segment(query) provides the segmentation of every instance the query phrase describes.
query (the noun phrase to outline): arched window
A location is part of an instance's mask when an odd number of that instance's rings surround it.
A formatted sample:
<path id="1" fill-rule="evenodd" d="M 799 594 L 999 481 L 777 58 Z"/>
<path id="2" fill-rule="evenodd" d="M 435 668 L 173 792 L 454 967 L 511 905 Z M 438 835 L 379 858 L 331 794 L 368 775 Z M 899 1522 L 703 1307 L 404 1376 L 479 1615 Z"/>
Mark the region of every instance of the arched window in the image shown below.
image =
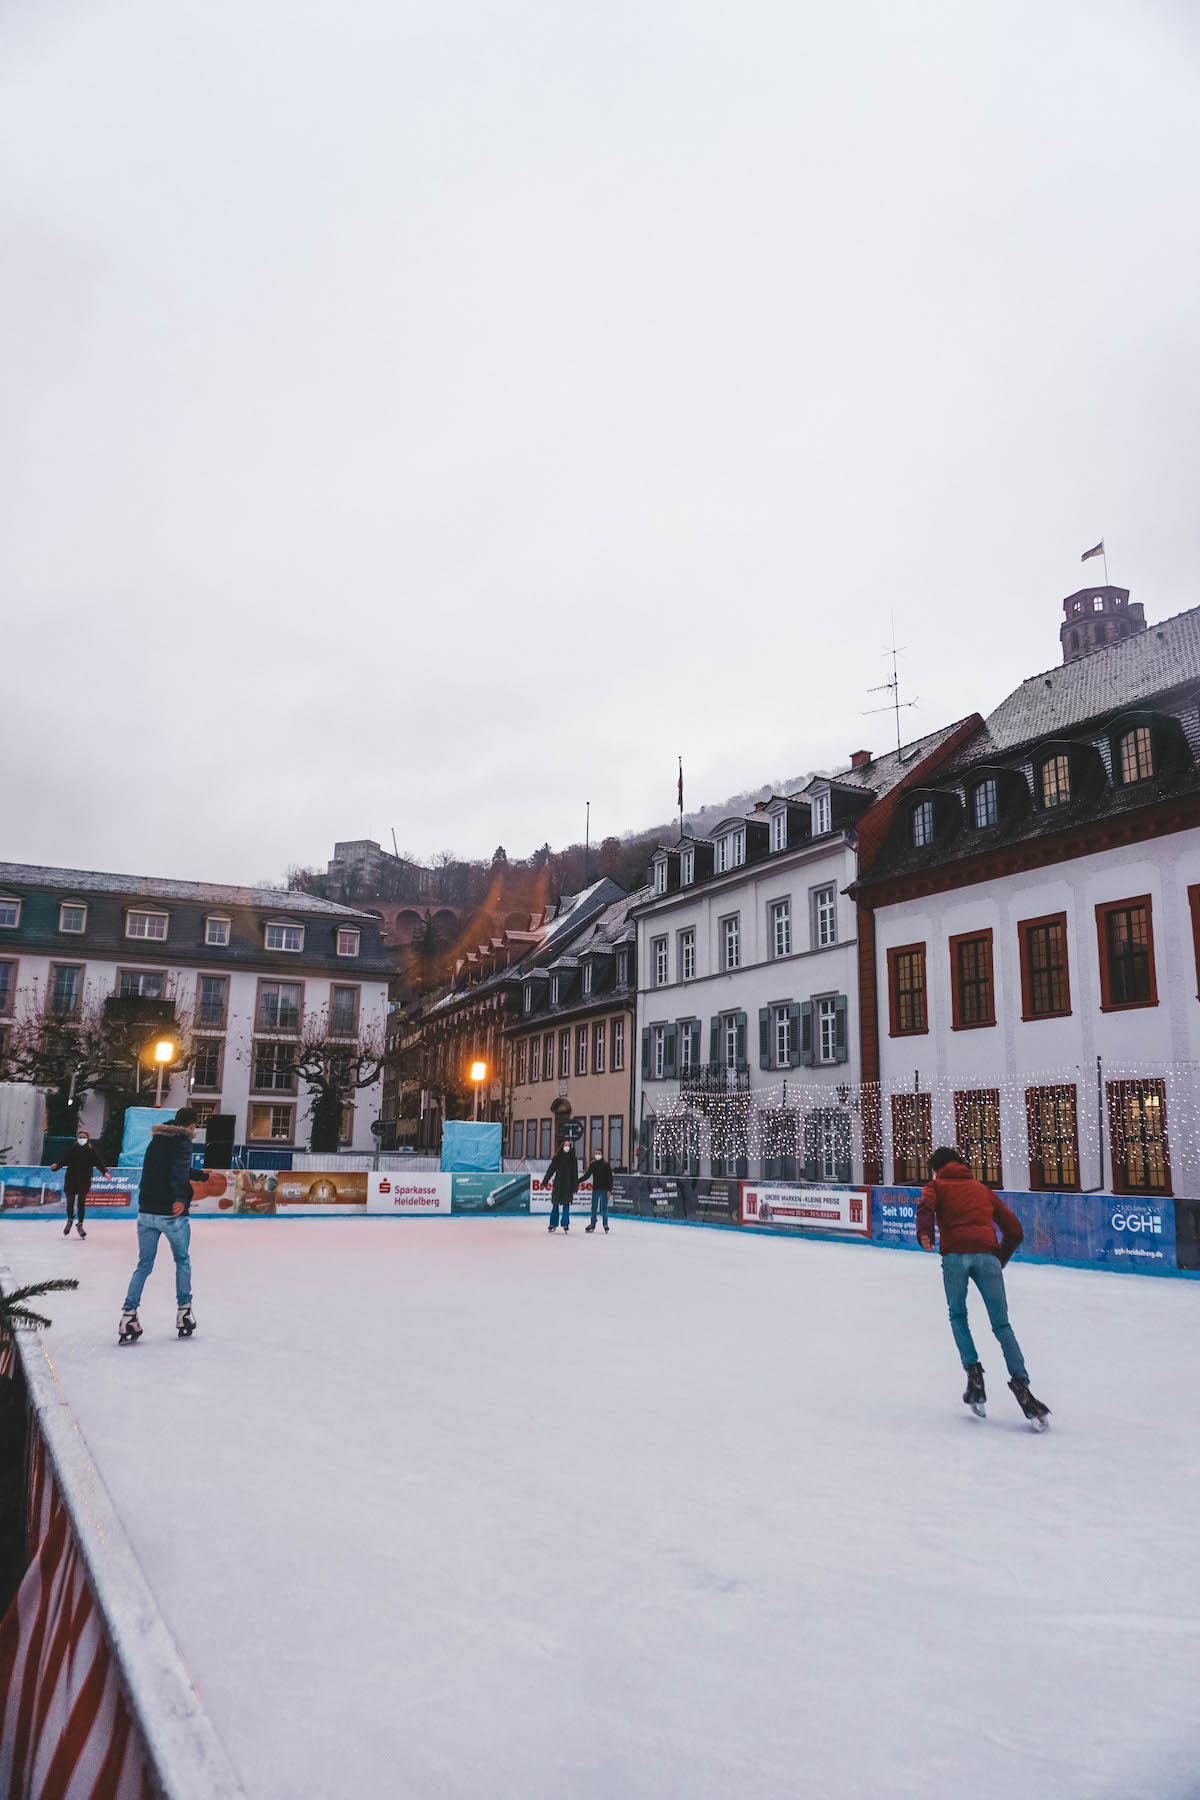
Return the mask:
<path id="1" fill-rule="evenodd" d="M 1122 736 L 1119 743 L 1120 776 L 1122 783 L 1132 783 L 1147 779 L 1154 774 L 1152 742 L 1149 729 L 1143 725 L 1129 731 Z"/>
<path id="2" fill-rule="evenodd" d="M 1092 604 L 1093 612 L 1098 613 L 1103 611 L 1104 607 L 1103 595 L 1098 594 L 1093 597 Z"/>
<path id="3" fill-rule="evenodd" d="M 933 801 L 926 800 L 918 803 L 913 809 L 911 817 L 911 834 L 914 847 L 923 847 L 929 845 L 933 838 Z"/>

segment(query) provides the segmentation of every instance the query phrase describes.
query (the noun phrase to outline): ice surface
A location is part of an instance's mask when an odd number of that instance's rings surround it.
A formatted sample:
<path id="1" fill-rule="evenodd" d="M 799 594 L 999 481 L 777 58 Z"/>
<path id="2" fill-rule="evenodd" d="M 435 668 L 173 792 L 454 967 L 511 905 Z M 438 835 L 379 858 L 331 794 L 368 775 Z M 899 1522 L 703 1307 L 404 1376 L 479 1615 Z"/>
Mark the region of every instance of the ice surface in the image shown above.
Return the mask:
<path id="1" fill-rule="evenodd" d="M 4 1226 L 0 1258 L 26 1279 L 74 1271 L 84 1285 L 50 1301 L 52 1360 L 208 1710 L 255 1800 L 699 1797 L 966 1800 L 1171 1800 L 1198 1791 L 1200 1640 L 1200 1285 L 1013 1264 L 1010 1305 L 1036 1391 L 1055 1409 L 1052 1430 L 1039 1438 L 1022 1421 L 974 1295 L 971 1300 L 991 1401 L 986 1423 L 965 1408 L 935 1259 L 881 1250 L 616 1220 L 611 1236 L 549 1235 L 540 1220 L 199 1220 L 192 1233 L 197 1337 L 176 1340 L 171 1267 L 164 1248 L 142 1304 L 143 1342 L 118 1350 L 115 1325 L 135 1246 L 130 1222 L 95 1221 L 84 1244 L 37 1220 Z"/>

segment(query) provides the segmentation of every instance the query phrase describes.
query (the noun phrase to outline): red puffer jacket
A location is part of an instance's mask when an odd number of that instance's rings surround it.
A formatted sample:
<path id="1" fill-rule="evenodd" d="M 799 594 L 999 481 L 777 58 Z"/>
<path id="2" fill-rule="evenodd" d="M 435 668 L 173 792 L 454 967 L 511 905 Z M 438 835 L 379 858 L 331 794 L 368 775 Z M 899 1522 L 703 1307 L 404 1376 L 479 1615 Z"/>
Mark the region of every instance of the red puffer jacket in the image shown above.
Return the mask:
<path id="1" fill-rule="evenodd" d="M 922 1192 L 916 1220 L 918 1238 L 932 1242 L 936 1217 L 941 1254 L 991 1253 L 997 1255 L 1003 1267 L 1023 1241 L 1023 1229 L 1016 1215 L 986 1185 L 976 1180 L 964 1164 L 950 1161 Z M 1002 1235 L 999 1246 L 996 1240 L 996 1226 Z"/>

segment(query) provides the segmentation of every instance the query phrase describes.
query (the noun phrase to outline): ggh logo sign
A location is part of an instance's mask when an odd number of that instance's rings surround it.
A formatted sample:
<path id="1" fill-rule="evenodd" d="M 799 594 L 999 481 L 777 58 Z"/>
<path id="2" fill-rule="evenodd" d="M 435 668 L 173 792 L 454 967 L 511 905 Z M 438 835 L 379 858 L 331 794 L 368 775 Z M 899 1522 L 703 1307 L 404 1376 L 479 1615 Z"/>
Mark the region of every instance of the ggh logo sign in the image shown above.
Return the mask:
<path id="1" fill-rule="evenodd" d="M 1124 1230 L 1141 1233 L 1162 1234 L 1161 1214 L 1153 1214 L 1117 1211 L 1112 1216 L 1112 1225 L 1115 1230 Z"/>

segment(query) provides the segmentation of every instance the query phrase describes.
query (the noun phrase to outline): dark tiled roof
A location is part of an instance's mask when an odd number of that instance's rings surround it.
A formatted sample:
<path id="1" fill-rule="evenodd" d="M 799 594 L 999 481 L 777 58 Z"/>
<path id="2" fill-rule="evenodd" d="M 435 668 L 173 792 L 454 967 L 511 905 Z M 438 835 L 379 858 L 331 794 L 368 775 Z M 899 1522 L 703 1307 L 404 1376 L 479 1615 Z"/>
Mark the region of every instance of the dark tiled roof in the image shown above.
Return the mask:
<path id="1" fill-rule="evenodd" d="M 847 768 L 825 778 L 844 788 L 865 790 L 877 798 L 885 794 L 910 773 L 914 765 L 934 751 L 966 723 L 965 719 L 956 721 L 903 746 L 899 751 L 885 753 L 860 768 Z M 800 798 L 805 790 L 799 789 L 790 797 Z M 809 786 L 815 780 L 819 781 L 822 777 L 812 777 L 804 786 Z"/>
<path id="2" fill-rule="evenodd" d="M 78 894 L 115 894 L 141 898 L 242 906 L 288 913 L 303 913 L 357 919 L 374 915 L 302 892 L 187 881 L 163 878 L 0 862 L 0 888 L 32 888 Z"/>

